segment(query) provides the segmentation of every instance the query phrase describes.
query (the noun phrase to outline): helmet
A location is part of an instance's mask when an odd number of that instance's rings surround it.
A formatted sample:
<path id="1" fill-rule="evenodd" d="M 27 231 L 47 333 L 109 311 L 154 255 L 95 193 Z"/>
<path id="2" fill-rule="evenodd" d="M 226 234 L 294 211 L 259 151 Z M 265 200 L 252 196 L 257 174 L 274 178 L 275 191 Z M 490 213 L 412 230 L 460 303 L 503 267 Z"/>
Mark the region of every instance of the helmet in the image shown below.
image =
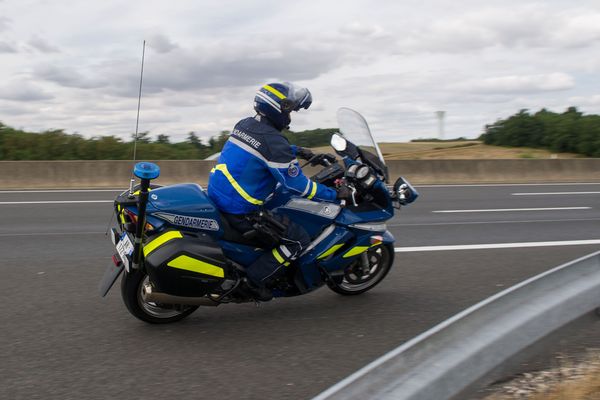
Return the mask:
<path id="1" fill-rule="evenodd" d="M 312 97 L 310 91 L 306 88 L 301 88 L 295 87 L 291 82 L 285 82 L 281 83 L 272 83 L 262 86 L 257 92 L 254 99 L 254 108 L 258 114 L 268 119 L 277 129 L 281 130 L 289 127 L 291 120 L 290 115 L 291 111 L 297 111 L 302 108 L 308 109 L 312 102 Z"/>

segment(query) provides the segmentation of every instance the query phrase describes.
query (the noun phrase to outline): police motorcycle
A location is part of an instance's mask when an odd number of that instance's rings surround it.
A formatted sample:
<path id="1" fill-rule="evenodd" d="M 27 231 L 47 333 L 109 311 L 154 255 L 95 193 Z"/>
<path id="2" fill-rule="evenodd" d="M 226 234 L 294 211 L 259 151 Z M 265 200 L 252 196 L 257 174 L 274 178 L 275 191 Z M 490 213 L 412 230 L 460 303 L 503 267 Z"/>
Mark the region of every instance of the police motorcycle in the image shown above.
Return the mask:
<path id="1" fill-rule="evenodd" d="M 122 272 L 121 294 L 128 311 L 140 320 L 150 323 L 168 323 L 181 320 L 201 306 L 217 306 L 228 303 L 239 303 L 256 301 L 243 283 L 245 278 L 244 267 L 249 265 L 265 251 L 270 251 L 273 245 L 265 245 L 265 238 L 277 241 L 286 228 L 270 214 L 279 213 L 302 225 L 311 236 L 312 241 L 295 260 L 285 267 L 285 273 L 272 287 L 274 297 L 288 297 L 302 295 L 325 285 L 341 295 L 358 295 L 375 287 L 389 272 L 394 260 L 394 238 L 384 223 L 393 217 L 395 210 L 414 201 L 419 193 L 401 176 L 390 190 L 387 185 L 388 172 L 381 152 L 364 118 L 358 112 L 342 107 L 337 113 L 340 133 L 332 134 L 331 145 L 343 160 L 318 155 L 308 161 L 325 166 L 312 179 L 328 186 L 347 185 L 353 193 L 352 200 L 338 203 L 312 201 L 290 194 L 280 186 L 253 222 L 255 230 L 242 235 L 230 227 L 200 185 L 188 183 L 162 187 L 150 184 L 160 173 L 159 166 L 142 161 L 134 166 L 134 174 L 141 180 L 139 185 L 120 194 L 113 203 L 119 228 L 112 228 L 110 235 L 116 250 L 99 286 L 101 297 L 106 295 Z"/>

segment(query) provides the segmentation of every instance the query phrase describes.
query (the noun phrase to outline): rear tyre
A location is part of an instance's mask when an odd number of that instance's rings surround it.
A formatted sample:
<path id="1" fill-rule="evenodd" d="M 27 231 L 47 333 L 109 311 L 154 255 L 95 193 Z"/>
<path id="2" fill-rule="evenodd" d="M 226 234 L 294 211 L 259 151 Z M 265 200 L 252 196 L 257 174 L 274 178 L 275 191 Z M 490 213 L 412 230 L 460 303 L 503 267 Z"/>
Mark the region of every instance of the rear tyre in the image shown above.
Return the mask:
<path id="1" fill-rule="evenodd" d="M 363 256 L 358 257 L 353 263 L 346 268 L 342 282 L 338 284 L 332 282 L 328 282 L 329 288 L 335 292 L 342 295 L 356 295 L 361 294 L 371 289 L 384 279 L 391 268 L 394 258 L 394 247 L 390 244 L 385 244 L 368 249 L 366 253 L 368 265 L 365 265 Z"/>
<path id="2" fill-rule="evenodd" d="M 181 306 L 181 308 L 175 308 L 171 306 L 161 306 L 161 304 L 153 303 L 145 301 L 142 296 L 143 287 L 148 281 L 148 277 L 146 273 L 139 270 L 132 270 L 130 273 L 125 271 L 121 283 L 121 292 L 123 300 L 129 312 L 137 318 L 145 322 L 153 324 L 164 324 L 176 322 L 185 318 L 196 310 L 199 306 Z"/>

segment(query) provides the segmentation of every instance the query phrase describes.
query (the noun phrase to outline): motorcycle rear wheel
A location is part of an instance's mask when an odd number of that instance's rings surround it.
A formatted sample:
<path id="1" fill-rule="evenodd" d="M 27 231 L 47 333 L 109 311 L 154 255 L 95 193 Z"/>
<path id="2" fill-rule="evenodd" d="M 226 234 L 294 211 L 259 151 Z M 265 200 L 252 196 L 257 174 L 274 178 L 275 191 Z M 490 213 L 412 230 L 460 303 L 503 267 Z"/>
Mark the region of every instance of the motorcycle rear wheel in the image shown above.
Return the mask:
<path id="1" fill-rule="evenodd" d="M 182 308 L 162 307 L 158 304 L 145 301 L 142 296 L 143 285 L 148 282 L 148 277 L 145 272 L 138 270 L 133 270 L 130 272 L 124 272 L 121 284 L 121 292 L 124 303 L 130 313 L 137 318 L 145 322 L 153 324 L 164 324 L 176 322 L 185 318 L 196 310 L 199 306 L 182 306 Z"/>
<path id="2" fill-rule="evenodd" d="M 329 288 L 335 292 L 342 295 L 356 295 L 361 294 L 373 288 L 383 280 L 390 270 L 394 260 L 394 250 L 393 246 L 389 244 L 385 244 L 367 250 L 368 269 L 364 267 L 361 256 L 346 269 L 342 282 L 338 284 L 334 282 L 328 282 Z"/>

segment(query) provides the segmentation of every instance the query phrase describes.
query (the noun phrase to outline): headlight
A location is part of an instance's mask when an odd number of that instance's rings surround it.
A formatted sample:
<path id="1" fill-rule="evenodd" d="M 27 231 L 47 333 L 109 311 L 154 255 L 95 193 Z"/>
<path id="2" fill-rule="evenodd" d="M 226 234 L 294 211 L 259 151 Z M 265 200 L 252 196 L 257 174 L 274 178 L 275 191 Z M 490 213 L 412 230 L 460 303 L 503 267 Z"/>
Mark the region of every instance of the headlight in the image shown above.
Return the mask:
<path id="1" fill-rule="evenodd" d="M 365 178 L 369 173 L 369 167 L 366 165 L 360 165 L 356 170 L 355 174 L 357 179 L 361 180 Z"/>
<path id="2" fill-rule="evenodd" d="M 372 172 L 368 165 L 362 164 L 354 164 L 349 166 L 345 174 L 346 177 L 351 179 L 358 183 L 362 188 L 366 189 L 370 189 L 377 180 L 375 176 Z"/>
<path id="3" fill-rule="evenodd" d="M 348 167 L 346 172 L 345 175 L 350 178 L 355 178 L 356 176 L 356 172 L 359 166 L 357 164 L 353 164 Z"/>

